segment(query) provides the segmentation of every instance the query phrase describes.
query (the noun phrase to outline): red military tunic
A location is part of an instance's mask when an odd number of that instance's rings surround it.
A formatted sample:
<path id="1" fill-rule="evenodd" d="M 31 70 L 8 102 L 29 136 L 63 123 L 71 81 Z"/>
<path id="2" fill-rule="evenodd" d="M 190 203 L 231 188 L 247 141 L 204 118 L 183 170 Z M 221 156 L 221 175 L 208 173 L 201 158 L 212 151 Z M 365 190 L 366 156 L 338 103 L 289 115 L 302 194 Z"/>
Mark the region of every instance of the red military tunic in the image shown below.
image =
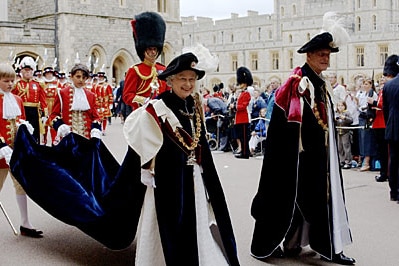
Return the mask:
<path id="1" fill-rule="evenodd" d="M 250 123 L 250 115 L 248 111 L 248 107 L 251 100 L 251 96 L 249 92 L 246 90 L 245 90 L 241 92 L 237 100 L 236 110 L 237 108 L 235 119 L 235 124 L 241 124 Z"/>
<path id="2" fill-rule="evenodd" d="M 46 102 L 49 115 L 52 111 L 52 107 L 53 107 L 56 96 L 57 96 L 58 82 L 55 78 L 53 81 L 43 83 L 45 84 L 44 90 L 45 92 Z"/>
<path id="3" fill-rule="evenodd" d="M 4 119 L 3 116 L 3 102 L 4 94 L 0 94 L 0 137 L 5 140 L 3 141 L 7 144 L 12 147 L 13 145 L 17 130 L 17 126 L 16 123 L 21 119 L 25 119 L 25 113 L 22 100 L 21 98 L 15 95 L 14 96 L 19 107 L 21 111 L 21 115 L 16 117 L 15 119 Z M 0 160 L 0 168 L 8 168 L 8 165 L 6 163 L 4 158 Z"/>
<path id="4" fill-rule="evenodd" d="M 112 116 L 110 107 L 113 103 L 113 93 L 111 85 L 110 85 L 106 82 L 96 83 L 95 89 L 97 96 L 100 100 L 98 103 L 98 107 L 100 115 L 103 118 L 111 117 Z"/>
<path id="5" fill-rule="evenodd" d="M 71 86 L 67 85 L 64 89 L 60 90 L 60 97 L 56 97 L 52 112 L 49 117 L 49 120 L 52 126 L 55 121 L 61 118 L 65 124 L 71 126 L 71 131 L 90 139 L 90 135 L 91 127 L 92 123 L 100 123 L 100 117 L 97 111 L 96 106 L 96 98 L 95 94 L 86 89 L 84 89 L 90 108 L 85 111 L 81 111 L 71 110 L 73 100 L 74 90 Z M 62 100 L 59 100 L 61 96 Z"/>
<path id="6" fill-rule="evenodd" d="M 87 87 L 87 89 L 93 93 L 94 93 L 96 101 L 95 108 L 96 108 L 98 113 L 100 117 L 100 121 L 104 118 L 102 109 L 103 101 L 103 95 L 100 86 L 99 87 L 98 83 L 92 83 L 92 85 L 91 87 Z"/>
<path id="7" fill-rule="evenodd" d="M 21 79 L 17 81 L 15 86 L 12 92 L 17 95 L 20 96 L 23 102 L 24 106 L 31 107 L 38 107 L 40 111 L 44 112 L 46 116 L 48 113 L 44 88 L 43 84 L 33 79 L 29 81 L 24 79 Z"/>
<path id="8" fill-rule="evenodd" d="M 151 65 L 145 62 L 143 62 L 128 69 L 125 80 L 123 92 L 123 101 L 127 104 L 131 106 L 134 110 L 144 104 L 148 97 L 155 98 L 159 94 L 169 89 L 168 88 L 165 81 L 162 81 L 157 78 L 159 74 L 165 70 L 165 66 L 159 63 L 155 63 L 155 65 Z M 152 85 L 158 86 L 158 88 L 153 91 Z"/>
<path id="9" fill-rule="evenodd" d="M 54 103 L 57 96 L 58 88 L 58 82 L 56 78 L 55 77 L 52 81 L 48 81 L 44 80 L 44 88 L 46 99 L 47 108 L 48 110 L 48 114 L 51 114 Z M 47 141 L 47 135 L 50 125 L 48 120 L 45 124 L 44 141 L 45 144 Z M 51 139 L 53 142 L 56 136 L 56 131 L 52 128 L 50 128 Z"/>
<path id="10" fill-rule="evenodd" d="M 40 135 L 45 132 L 43 124 L 40 116 L 47 116 L 48 114 L 47 106 L 45 96 L 44 83 L 40 82 L 35 79 L 27 80 L 22 78 L 16 82 L 16 84 L 12 92 L 13 93 L 21 97 L 22 99 L 25 110 L 26 120 L 33 126 L 34 130 L 33 136 L 38 144 L 40 140 Z"/>

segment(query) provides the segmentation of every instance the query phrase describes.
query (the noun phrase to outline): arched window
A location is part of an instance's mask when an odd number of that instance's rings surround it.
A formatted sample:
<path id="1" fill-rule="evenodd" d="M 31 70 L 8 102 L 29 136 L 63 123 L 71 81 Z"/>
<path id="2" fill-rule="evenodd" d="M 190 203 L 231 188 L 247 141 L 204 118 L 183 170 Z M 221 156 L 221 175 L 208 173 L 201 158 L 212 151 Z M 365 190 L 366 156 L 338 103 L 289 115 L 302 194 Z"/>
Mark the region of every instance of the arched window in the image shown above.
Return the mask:
<path id="1" fill-rule="evenodd" d="M 297 15 L 297 11 L 295 3 L 292 7 L 292 11 L 294 17 L 295 16 Z"/>
<path id="2" fill-rule="evenodd" d="M 360 17 L 356 17 L 356 31 L 361 31 L 361 18 Z"/>
<path id="3" fill-rule="evenodd" d="M 284 17 L 285 15 L 285 11 L 284 7 L 282 7 L 280 8 L 281 12 L 281 16 Z"/>
<path id="4" fill-rule="evenodd" d="M 292 35 L 290 33 L 289 38 L 289 43 L 292 43 L 293 39 L 292 40 Z"/>

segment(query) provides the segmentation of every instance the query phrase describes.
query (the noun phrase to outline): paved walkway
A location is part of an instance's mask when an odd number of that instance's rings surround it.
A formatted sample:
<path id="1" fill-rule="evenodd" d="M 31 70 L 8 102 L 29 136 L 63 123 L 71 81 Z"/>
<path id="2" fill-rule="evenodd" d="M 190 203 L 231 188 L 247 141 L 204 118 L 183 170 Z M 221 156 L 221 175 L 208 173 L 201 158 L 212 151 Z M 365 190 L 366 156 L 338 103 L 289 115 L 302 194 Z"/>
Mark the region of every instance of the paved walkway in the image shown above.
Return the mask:
<path id="1" fill-rule="evenodd" d="M 32 223 L 44 232 L 44 239 L 34 239 L 13 235 L 4 215 L 0 212 L 0 265 L 134 265 L 134 245 L 124 251 L 110 251 L 97 242 L 74 227 L 65 224 L 53 218 L 30 200 L 29 205 L 30 216 Z M 394 266 L 399 265 L 399 204 L 389 201 L 388 186 L 387 182 L 377 183 L 374 179 L 376 172 L 359 173 L 356 169 L 344 170 L 344 181 L 348 213 L 354 241 L 353 245 L 346 247 L 345 253 L 356 258 L 358 266 Z M 246 266 L 289 265 L 334 265 L 320 260 L 318 255 L 308 249 L 304 250 L 300 258 L 296 259 L 274 259 L 266 263 L 255 260 L 249 254 L 249 250 L 254 222 L 250 215 L 250 205 L 258 184 L 262 160 L 258 158 L 251 158 L 247 160 L 235 159 L 231 153 L 214 153 L 214 158 L 226 195 L 235 232 L 241 265 Z M 126 151 L 126 145 L 123 139 L 122 126 L 119 120 L 113 120 L 113 124 L 109 126 L 103 140 L 118 160 L 122 159 Z M 9 178 L 0 194 L 0 200 L 5 207 L 15 226 L 19 228 L 19 214 L 15 199 L 15 193 Z"/>

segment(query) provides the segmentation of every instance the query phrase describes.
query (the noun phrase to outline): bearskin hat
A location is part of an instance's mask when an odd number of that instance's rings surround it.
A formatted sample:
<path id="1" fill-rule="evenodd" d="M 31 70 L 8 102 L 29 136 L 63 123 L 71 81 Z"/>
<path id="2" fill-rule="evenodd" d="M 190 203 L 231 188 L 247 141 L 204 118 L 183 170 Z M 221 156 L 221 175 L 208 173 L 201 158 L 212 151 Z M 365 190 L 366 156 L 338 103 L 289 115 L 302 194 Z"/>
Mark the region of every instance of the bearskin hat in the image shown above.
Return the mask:
<path id="1" fill-rule="evenodd" d="M 399 60 L 399 56 L 395 54 L 391 55 L 386 59 L 384 66 L 383 73 L 384 76 L 391 76 L 396 77 L 399 72 L 399 64 L 398 66 Z"/>
<path id="2" fill-rule="evenodd" d="M 144 53 L 147 47 L 156 47 L 158 50 L 158 55 L 162 52 L 164 43 L 166 28 L 165 22 L 162 17 L 158 14 L 154 12 L 144 12 L 135 16 L 135 19 L 131 21 L 131 25 L 133 30 L 133 36 L 135 43 L 135 48 L 138 55 L 143 62 L 144 58 Z"/>
<path id="3" fill-rule="evenodd" d="M 236 75 L 237 83 L 240 84 L 247 84 L 247 86 L 252 86 L 253 82 L 253 78 L 251 73 L 249 69 L 245 67 L 239 67 L 237 70 Z"/>

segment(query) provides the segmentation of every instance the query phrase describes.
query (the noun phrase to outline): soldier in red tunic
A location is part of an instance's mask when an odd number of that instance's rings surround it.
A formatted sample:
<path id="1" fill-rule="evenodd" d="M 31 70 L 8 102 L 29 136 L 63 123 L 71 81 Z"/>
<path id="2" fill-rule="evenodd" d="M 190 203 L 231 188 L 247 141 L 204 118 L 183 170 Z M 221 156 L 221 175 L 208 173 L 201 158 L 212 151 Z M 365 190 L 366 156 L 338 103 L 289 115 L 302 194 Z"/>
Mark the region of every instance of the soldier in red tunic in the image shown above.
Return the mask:
<path id="1" fill-rule="evenodd" d="M 57 88 L 60 89 L 64 88 L 68 82 L 67 77 L 66 79 L 66 74 L 63 72 L 59 72 L 58 75 Z"/>
<path id="2" fill-rule="evenodd" d="M 43 72 L 44 78 L 43 76 L 43 81 L 45 85 L 44 90 L 45 90 L 46 102 L 49 115 L 52 111 L 52 108 L 54 104 L 54 102 L 58 92 L 58 81 L 54 73 L 55 73 L 53 68 L 51 67 L 46 67 Z M 49 130 L 50 131 L 51 139 L 51 144 L 55 139 L 56 135 L 56 131 L 52 128 L 50 126 L 47 120 L 47 118 L 43 118 L 43 123 L 45 126 L 44 136 L 43 141 L 45 145 L 47 144 L 48 134 Z"/>
<path id="3" fill-rule="evenodd" d="M 57 132 L 57 137 L 64 137 L 71 132 L 81 135 L 87 138 L 96 137 L 101 139 L 101 128 L 100 117 L 97 111 L 96 104 L 96 95 L 85 88 L 85 82 L 89 75 L 89 70 L 84 64 L 76 64 L 71 71 L 71 84 L 60 90 L 58 97 L 56 97 L 52 112 L 49 117 L 50 123 Z"/>
<path id="4" fill-rule="evenodd" d="M 22 98 L 24 105 L 25 112 L 27 121 L 32 125 L 34 129 L 34 136 L 38 144 L 40 139 L 40 134 L 44 134 L 44 129 L 41 117 L 47 116 L 48 114 L 47 106 L 45 98 L 44 84 L 40 82 L 33 78 L 33 72 L 36 67 L 35 61 L 30 57 L 24 57 L 21 61 L 20 65 L 20 69 L 21 79 L 17 81 L 15 86 L 12 92 Z"/>
<path id="5" fill-rule="evenodd" d="M 95 90 L 97 94 L 98 104 L 98 109 L 100 109 L 99 113 L 101 118 L 102 118 L 102 132 L 104 133 L 106 129 L 107 123 L 108 118 L 112 116 L 111 110 L 110 106 L 111 107 L 113 103 L 113 93 L 111 85 L 107 82 L 105 74 L 105 72 L 98 72 L 97 75 L 97 82 L 95 85 Z"/>
<path id="6" fill-rule="evenodd" d="M 163 49 L 166 26 L 164 21 L 161 16 L 153 12 L 145 12 L 136 16 L 131 22 L 136 51 L 142 62 L 128 69 L 126 76 L 124 88 L 122 97 L 124 102 L 135 110 L 142 105 L 148 100 L 154 98 L 168 88 L 165 81 L 158 80 L 158 75 L 165 70 L 165 66 L 155 61 L 157 60 Z"/>
<path id="7" fill-rule="evenodd" d="M 38 230 L 34 229 L 29 220 L 27 206 L 27 197 L 24 190 L 11 173 L 8 165 L 12 154 L 12 149 L 18 126 L 24 122 L 31 131 L 33 130 L 32 126 L 25 121 L 25 113 L 23 103 L 21 98 L 11 93 L 16 76 L 14 70 L 11 66 L 4 64 L 0 64 L 0 191 L 9 172 L 15 187 L 17 203 L 20 211 L 21 219 L 21 224 L 20 229 L 21 235 L 38 238 L 42 237 L 43 232 Z"/>

